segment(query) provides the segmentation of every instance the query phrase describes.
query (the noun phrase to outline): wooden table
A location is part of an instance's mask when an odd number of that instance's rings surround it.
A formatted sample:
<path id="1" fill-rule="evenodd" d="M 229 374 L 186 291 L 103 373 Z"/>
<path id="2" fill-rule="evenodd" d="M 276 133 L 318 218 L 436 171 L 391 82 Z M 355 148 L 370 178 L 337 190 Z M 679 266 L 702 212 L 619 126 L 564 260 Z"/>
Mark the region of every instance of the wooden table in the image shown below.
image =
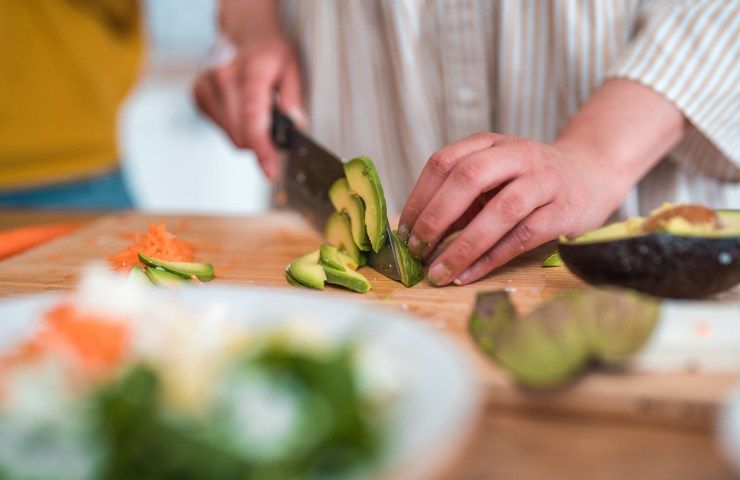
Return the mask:
<path id="1" fill-rule="evenodd" d="M 508 377 L 473 350 L 466 332 L 466 320 L 476 292 L 482 289 L 509 288 L 518 307 L 526 312 L 562 288 L 589 288 L 564 269 L 541 269 L 539 263 L 549 251 L 549 246 L 521 257 L 474 286 L 437 289 L 423 283 L 409 290 L 370 271 L 366 273 L 376 288 L 364 296 L 332 289 L 323 294 L 345 297 L 407 311 L 457 339 L 470 351 L 489 399 L 481 423 L 451 479 L 528 478 L 669 478 L 673 479 L 732 478 L 730 470 L 717 453 L 710 428 L 718 398 L 739 378 L 687 376 L 589 375 L 572 388 L 552 395 L 534 396 L 515 388 Z M 296 216 L 282 213 L 249 218 L 231 217 L 170 216 L 127 213 L 103 218 L 66 237 L 0 262 L 0 296 L 71 288 L 84 260 L 100 260 L 126 243 L 122 232 L 142 230 L 150 221 L 163 220 L 180 236 L 199 244 L 198 256 L 217 265 L 217 282 L 286 287 L 281 269 L 288 261 L 320 245 L 320 238 Z M 0 211 L 0 225 L 27 222 L 31 214 Z M 44 214 L 44 221 L 65 220 L 68 214 Z"/>

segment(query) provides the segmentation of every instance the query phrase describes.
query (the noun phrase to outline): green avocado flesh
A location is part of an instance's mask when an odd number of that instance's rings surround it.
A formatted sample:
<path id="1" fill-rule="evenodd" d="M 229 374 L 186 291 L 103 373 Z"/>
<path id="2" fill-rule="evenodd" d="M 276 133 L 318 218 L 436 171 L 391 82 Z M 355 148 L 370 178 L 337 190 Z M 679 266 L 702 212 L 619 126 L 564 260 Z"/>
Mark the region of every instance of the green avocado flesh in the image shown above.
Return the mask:
<path id="1" fill-rule="evenodd" d="M 306 286 L 323 290 L 327 279 L 324 269 L 319 263 L 320 253 L 318 250 L 300 257 L 296 260 L 288 265 L 286 269 L 287 274 L 294 280 Z"/>
<path id="2" fill-rule="evenodd" d="M 190 282 L 190 280 L 183 277 L 159 268 L 157 267 L 150 267 L 145 270 L 146 275 L 152 283 L 156 285 L 167 286 L 177 285 Z"/>
<path id="3" fill-rule="evenodd" d="M 344 213 L 334 212 L 329 218 L 326 223 L 324 235 L 327 242 L 341 250 L 348 256 L 359 266 L 365 266 L 365 257 L 354 242 L 351 232 L 350 218 Z"/>
<path id="4" fill-rule="evenodd" d="M 656 213 L 647 218 L 635 218 L 603 227 L 586 233 L 572 240 L 561 239 L 558 248 L 562 259 L 569 270 L 587 282 L 598 285 L 615 285 L 635 289 L 655 296 L 673 298 L 702 298 L 730 288 L 740 283 L 740 210 L 716 210 L 717 225 L 708 223 L 693 223 L 689 220 L 678 216 L 665 218 L 660 223 L 655 221 Z M 665 216 L 665 208 L 656 214 Z M 652 224 L 658 228 L 645 228 Z"/>
<path id="5" fill-rule="evenodd" d="M 371 290 L 371 285 L 367 278 L 358 272 L 350 269 L 339 270 L 329 267 L 324 267 L 325 272 L 326 274 L 327 282 L 344 287 L 359 293 L 365 293 Z"/>
<path id="6" fill-rule="evenodd" d="M 317 251 L 299 258 L 286 268 L 286 279 L 292 286 L 305 286 L 320 289 L 324 289 L 326 282 L 347 288 L 359 293 L 365 293 L 372 289 L 370 282 L 361 274 L 355 271 L 357 264 L 350 259 L 340 253 L 336 247 L 324 243 Z"/>
<path id="7" fill-rule="evenodd" d="M 286 275 L 286 281 L 291 285 L 295 287 L 304 288 L 311 288 L 306 285 L 305 285 L 294 278 L 292 276 L 286 268 L 285 277 Z"/>
<path id="8" fill-rule="evenodd" d="M 320 248 L 319 252 L 320 252 L 319 262 L 322 266 L 339 270 L 345 270 L 346 266 L 342 259 L 341 259 L 339 255 L 339 251 L 336 247 L 327 244 L 323 244 Z"/>
<path id="9" fill-rule="evenodd" d="M 333 205 L 337 212 L 345 213 L 349 216 L 351 225 L 351 230 L 354 242 L 360 250 L 370 250 L 371 246 L 367 233 L 365 222 L 365 207 L 362 199 L 356 193 L 351 190 L 347 179 L 341 178 L 336 181 L 329 189 L 328 195 Z"/>
<path id="10" fill-rule="evenodd" d="M 208 281 L 214 279 L 214 268 L 212 264 L 208 263 L 176 262 L 161 260 L 138 253 L 138 256 L 141 262 L 151 268 L 158 268 L 183 278 L 190 279 L 194 276 L 202 281 Z"/>
<path id="11" fill-rule="evenodd" d="M 387 217 L 387 212 L 383 189 L 377 170 L 371 159 L 363 156 L 355 158 L 344 164 L 344 172 L 350 188 L 363 200 L 365 208 L 365 224 L 367 232 L 373 251 L 378 252 L 385 242 Z"/>
<path id="12" fill-rule="evenodd" d="M 145 270 L 138 266 L 133 266 L 130 270 L 128 274 L 128 278 L 136 279 L 138 281 L 143 281 L 150 282 L 149 278 L 146 273 Z"/>
<path id="13" fill-rule="evenodd" d="M 559 267 L 564 265 L 562 260 L 558 251 L 556 250 L 549 255 L 543 262 L 541 265 L 543 267 Z"/>
<path id="14" fill-rule="evenodd" d="M 561 386 L 585 370 L 594 360 L 610 364 L 622 362 L 638 351 L 648 340 L 658 320 L 660 303 L 654 299 L 626 290 L 611 289 L 604 291 L 565 291 L 526 316 L 518 317 L 506 292 L 501 291 L 480 293 L 469 321 L 471 335 L 482 350 L 508 371 L 521 384 L 531 388 L 549 389 Z"/>
<path id="15" fill-rule="evenodd" d="M 396 262 L 399 267 L 401 277 L 401 281 L 406 287 L 410 287 L 421 281 L 424 277 L 424 273 L 419 261 L 411 256 L 406 243 L 398 234 L 394 229 L 391 233 L 391 241 L 393 242 L 396 258 Z"/>
<path id="16" fill-rule="evenodd" d="M 516 312 L 508 294 L 504 291 L 491 291 L 489 292 L 479 292 L 477 295 L 474 309 L 470 317 L 469 322 L 470 333 L 481 348 L 488 354 L 493 354 L 494 351 L 493 340 L 497 333 L 510 325 L 514 320 L 516 316 Z"/>

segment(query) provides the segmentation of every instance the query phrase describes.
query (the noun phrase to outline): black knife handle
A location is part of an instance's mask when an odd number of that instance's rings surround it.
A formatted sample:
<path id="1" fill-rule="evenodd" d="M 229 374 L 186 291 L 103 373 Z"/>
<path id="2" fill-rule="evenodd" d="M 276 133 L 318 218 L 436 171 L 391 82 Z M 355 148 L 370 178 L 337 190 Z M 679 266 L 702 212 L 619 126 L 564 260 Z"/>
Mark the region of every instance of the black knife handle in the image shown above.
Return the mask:
<path id="1" fill-rule="evenodd" d="M 280 149 L 287 149 L 289 145 L 290 133 L 294 128 L 294 122 L 275 105 L 273 105 L 272 111 L 271 137 L 274 144 Z"/>

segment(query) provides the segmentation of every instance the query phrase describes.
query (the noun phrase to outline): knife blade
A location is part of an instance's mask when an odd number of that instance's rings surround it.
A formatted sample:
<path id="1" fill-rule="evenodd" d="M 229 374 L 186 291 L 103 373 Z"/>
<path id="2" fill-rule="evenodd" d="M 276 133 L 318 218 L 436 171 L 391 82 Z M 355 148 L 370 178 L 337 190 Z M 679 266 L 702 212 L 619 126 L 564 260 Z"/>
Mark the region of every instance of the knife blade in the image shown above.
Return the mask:
<path id="1" fill-rule="evenodd" d="M 273 142 L 284 154 L 282 175 L 276 196 L 281 204 L 298 211 L 319 231 L 323 233 L 324 228 L 329 217 L 335 210 L 328 196 L 329 189 L 336 180 L 344 177 L 343 163 L 339 158 L 296 127 L 293 121 L 277 108 L 273 106 L 271 133 Z M 378 252 L 367 252 L 368 264 L 381 274 L 396 281 L 401 281 L 401 277 L 396 246 L 392 240 L 390 225 L 386 218 L 386 228 L 385 243 Z"/>
<path id="2" fill-rule="evenodd" d="M 274 107 L 271 133 L 273 142 L 284 154 L 282 176 L 279 183 L 277 196 L 281 204 L 299 211 L 317 230 L 322 231 L 330 215 L 334 212 L 334 208 L 328 196 L 329 189 L 336 180 L 344 177 L 343 164 L 341 160 L 296 128 L 291 119 Z"/>

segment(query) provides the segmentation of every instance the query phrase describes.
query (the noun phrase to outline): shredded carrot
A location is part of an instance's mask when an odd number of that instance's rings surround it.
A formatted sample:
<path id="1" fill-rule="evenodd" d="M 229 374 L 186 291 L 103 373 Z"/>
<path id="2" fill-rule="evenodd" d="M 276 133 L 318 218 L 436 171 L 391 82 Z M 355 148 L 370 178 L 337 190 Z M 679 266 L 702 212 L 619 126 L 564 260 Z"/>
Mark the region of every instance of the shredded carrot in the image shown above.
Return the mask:
<path id="1" fill-rule="evenodd" d="M 36 334 L 4 358 L 0 358 L 0 369 L 38 360 L 51 353 L 62 353 L 71 356 L 81 367 L 83 373 L 89 378 L 99 378 L 115 367 L 122 361 L 130 342 L 130 333 L 126 323 L 81 312 L 72 304 L 63 303 L 54 307 L 45 313 L 43 324 Z"/>
<path id="2" fill-rule="evenodd" d="M 116 270 L 127 270 L 136 265 L 141 266 L 138 256 L 139 251 L 145 255 L 162 260 L 171 261 L 193 261 L 194 245 L 178 238 L 166 229 L 164 224 L 149 225 L 147 232 L 134 234 L 133 243 L 121 251 L 108 257 L 109 264 Z"/>

